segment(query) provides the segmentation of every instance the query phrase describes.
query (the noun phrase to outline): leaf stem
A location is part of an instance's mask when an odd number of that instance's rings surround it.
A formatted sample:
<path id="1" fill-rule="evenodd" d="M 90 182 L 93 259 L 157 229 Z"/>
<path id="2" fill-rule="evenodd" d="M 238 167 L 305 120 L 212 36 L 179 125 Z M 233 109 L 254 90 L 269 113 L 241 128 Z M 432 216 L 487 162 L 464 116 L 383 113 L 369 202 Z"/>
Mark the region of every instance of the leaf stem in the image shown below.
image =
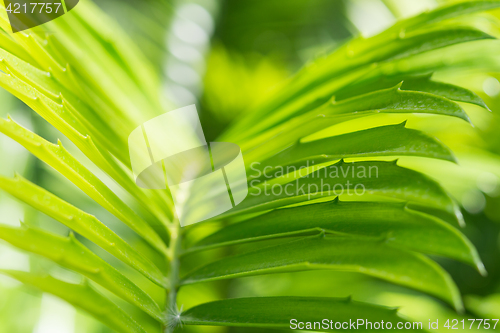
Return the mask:
<path id="1" fill-rule="evenodd" d="M 166 303 L 167 317 L 167 325 L 165 329 L 165 333 L 172 333 L 177 325 L 179 324 L 179 310 L 178 312 L 176 301 L 178 289 L 179 275 L 179 269 L 180 263 L 179 256 L 182 249 L 182 231 L 179 223 L 176 219 L 170 229 L 170 244 L 169 248 L 170 268 L 169 284 L 171 288 L 167 295 Z"/>

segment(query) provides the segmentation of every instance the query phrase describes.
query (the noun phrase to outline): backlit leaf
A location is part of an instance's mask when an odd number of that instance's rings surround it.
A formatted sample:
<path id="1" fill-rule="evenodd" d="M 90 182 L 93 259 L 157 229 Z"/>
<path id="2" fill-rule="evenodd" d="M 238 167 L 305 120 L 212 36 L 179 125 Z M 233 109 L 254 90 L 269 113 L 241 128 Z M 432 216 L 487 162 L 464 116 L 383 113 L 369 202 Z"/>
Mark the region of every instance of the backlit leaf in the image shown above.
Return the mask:
<path id="1" fill-rule="evenodd" d="M 127 243 L 101 222 L 94 216 L 86 213 L 73 206 L 47 191 L 46 191 L 18 175 L 14 178 L 0 177 L 0 188 L 22 201 L 53 218 L 96 244 L 125 263 L 136 269 L 152 281 L 161 286 L 167 287 L 166 278 L 154 264 L 142 255 L 137 252 Z"/>
<path id="2" fill-rule="evenodd" d="M 15 228 L 3 225 L 0 225 L 0 238 L 19 248 L 45 257 L 54 261 L 62 266 L 75 271 L 89 278 L 119 296 L 142 309 L 159 321 L 163 321 L 163 315 L 158 305 L 154 302 L 152 298 L 122 274 L 88 249 L 82 244 L 71 234 L 69 238 L 55 235 L 39 229 L 25 227 L 19 228 Z"/>
<path id="3" fill-rule="evenodd" d="M 323 269 L 358 272 L 422 291 L 443 299 L 458 309 L 462 309 L 462 304 L 459 292 L 448 273 L 434 262 L 424 256 L 400 249 L 396 249 L 386 245 L 383 241 L 362 241 L 356 238 L 319 235 L 300 239 L 223 259 L 203 266 L 189 273 L 181 279 L 181 284 L 189 284 L 201 282 L 255 275 L 304 270 Z"/>
<path id="4" fill-rule="evenodd" d="M 121 332 L 142 333 L 146 333 L 140 325 L 113 303 L 99 293 L 87 283 L 79 284 L 72 284 L 59 280 L 47 275 L 39 275 L 25 272 L 9 270 L 0 270 L 1 274 L 7 275 L 24 283 L 56 296 L 66 301 L 74 306 L 82 309 L 90 314 L 108 326 Z"/>
<path id="5" fill-rule="evenodd" d="M 205 325 L 261 328 L 288 329 L 292 328 L 319 331 L 329 331 L 335 328 L 335 323 L 348 323 L 347 328 L 354 322 L 360 326 L 355 325 L 356 329 L 363 330 L 371 329 L 367 322 L 375 323 L 382 320 L 386 323 L 391 323 L 393 328 L 397 328 L 397 323 L 406 323 L 405 319 L 399 316 L 396 309 L 353 301 L 349 298 L 345 299 L 336 298 L 294 297 L 262 297 L 258 298 L 242 298 L 230 299 L 202 304 L 194 307 L 182 313 L 180 317 L 180 323 L 188 325 Z M 311 322 L 312 328 L 307 329 L 305 322 Z M 324 325 L 313 324 L 315 321 Z M 297 322 L 302 322 L 299 327 Z M 332 327 L 330 321 L 334 321 Z"/>
<path id="6" fill-rule="evenodd" d="M 346 234 L 368 236 L 384 240 L 388 244 L 424 253 L 441 255 L 462 261 L 477 267 L 484 274 L 484 267 L 477 252 L 468 239 L 455 228 L 444 222 L 432 216 L 409 209 L 405 204 L 374 202 L 343 202 L 335 200 L 330 202 L 277 210 L 239 223 L 228 225 L 197 243 L 195 247 L 188 249 L 188 252 L 210 248 L 278 237 L 297 236 L 305 233 L 326 231 L 338 234 Z"/>

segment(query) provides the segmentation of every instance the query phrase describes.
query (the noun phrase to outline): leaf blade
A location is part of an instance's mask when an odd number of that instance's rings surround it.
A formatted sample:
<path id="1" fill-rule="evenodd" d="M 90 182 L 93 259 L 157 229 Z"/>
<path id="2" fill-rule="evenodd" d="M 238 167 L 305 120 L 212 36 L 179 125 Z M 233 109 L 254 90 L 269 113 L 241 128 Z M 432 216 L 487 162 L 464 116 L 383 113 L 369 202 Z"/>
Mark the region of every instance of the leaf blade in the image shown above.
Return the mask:
<path id="1" fill-rule="evenodd" d="M 64 148 L 60 142 L 56 145 L 49 142 L 19 125 L 11 119 L 6 120 L 0 118 L 0 131 L 18 142 L 33 154 L 62 174 L 77 186 L 90 197 L 117 217 L 143 238 L 161 253 L 166 254 L 167 248 L 161 239 L 150 226 L 131 209 L 98 178 L 69 153 Z"/>
<path id="2" fill-rule="evenodd" d="M 316 228 L 335 233 L 373 237 L 380 239 L 384 239 L 387 244 L 429 254 L 433 254 L 448 257 L 470 264 L 484 274 L 484 267 L 475 248 L 469 240 L 455 228 L 444 222 L 432 216 L 408 209 L 405 204 L 376 202 L 342 202 L 337 199 L 329 202 L 276 210 L 245 221 L 229 225 L 203 239 L 187 252 L 272 238 L 296 234 Z"/>
<path id="3" fill-rule="evenodd" d="M 349 298 L 345 299 L 337 298 L 297 297 L 256 297 L 254 298 L 242 298 L 230 299 L 206 303 L 196 306 L 182 313 L 180 319 L 181 323 L 188 325 L 205 325 L 226 326 L 291 329 L 290 321 L 293 317 L 302 322 L 321 322 L 326 318 L 335 322 L 344 322 L 355 321 L 361 317 L 373 322 L 382 320 L 393 323 L 407 321 L 399 316 L 396 309 L 353 301 Z"/>
<path id="4" fill-rule="evenodd" d="M 162 313 L 159 307 L 150 296 L 113 267 L 100 258 L 88 249 L 75 238 L 73 234 L 68 237 L 63 237 L 49 233 L 40 229 L 24 227 L 22 228 L 15 228 L 0 224 L 0 239 L 6 241 L 16 247 L 45 257 L 65 267 L 81 274 L 92 280 L 124 299 L 142 309 L 160 322 L 164 320 Z"/>
<path id="5" fill-rule="evenodd" d="M 274 156 L 263 162 L 265 166 L 284 168 L 290 166 L 297 168 L 305 167 L 307 161 L 319 164 L 344 158 L 356 158 L 382 156 L 415 156 L 433 158 L 456 162 L 456 159 L 450 149 L 446 147 L 440 142 L 419 131 L 406 128 L 404 121 L 402 124 L 388 125 L 321 139 L 307 142 L 299 142 Z"/>
<path id="6" fill-rule="evenodd" d="M 96 291 L 87 283 L 79 285 L 69 283 L 59 280 L 47 275 L 39 275 L 18 271 L 0 269 L 0 273 L 11 277 L 23 283 L 54 295 L 66 301 L 74 306 L 82 309 L 89 313 L 106 325 L 123 332 L 138 333 L 145 333 L 144 329 L 121 309 Z"/>
<path id="7" fill-rule="evenodd" d="M 300 139 L 327 127 L 351 120 L 380 113 L 397 113 L 402 114 L 406 113 L 433 114 L 457 117 L 466 121 L 471 122 L 468 116 L 458 104 L 446 98 L 423 92 L 401 90 L 401 83 L 390 88 L 383 89 L 339 101 L 332 100 L 310 111 L 290 119 L 286 122 L 248 140 L 239 142 L 245 154 L 245 161 L 260 161 L 277 153 Z"/>
<path id="8" fill-rule="evenodd" d="M 401 90 L 419 91 L 428 93 L 446 98 L 454 101 L 468 103 L 480 106 L 488 110 L 488 107 L 482 99 L 482 98 L 472 91 L 462 87 L 447 83 L 432 80 L 432 74 L 422 75 L 414 75 L 403 72 L 397 75 L 391 76 L 373 76 L 365 77 L 345 88 L 337 92 L 336 96 L 337 100 L 341 100 L 353 97 L 360 94 L 364 94 L 382 89 L 387 89 L 401 82 L 402 82 Z"/>
<path id="9" fill-rule="evenodd" d="M 140 272 L 149 279 L 160 286 L 167 288 L 168 284 L 166 278 L 154 264 L 146 258 L 142 256 L 137 252 L 127 243 L 101 222 L 95 217 L 80 210 L 40 187 L 37 186 L 18 175 L 14 178 L 0 177 L 0 188 L 20 200 L 51 217 L 93 242 L 117 258 L 126 263 Z"/>
<path id="10" fill-rule="evenodd" d="M 347 163 L 342 160 L 339 162 L 320 169 L 305 171 L 301 169 L 291 172 L 287 175 L 264 182 L 250 183 L 249 193 L 246 199 L 236 207 L 217 217 L 222 218 L 242 213 L 248 213 L 268 210 L 308 201 L 324 197 L 344 195 L 354 198 L 361 197 L 365 194 L 383 196 L 418 203 L 422 205 L 444 210 L 455 215 L 459 223 L 464 223 L 458 206 L 453 200 L 437 182 L 418 172 L 398 166 L 396 162 L 366 161 Z M 277 191 L 273 191 L 273 187 L 278 187 Z M 354 191 L 358 185 L 358 192 Z"/>
<path id="11" fill-rule="evenodd" d="M 392 248 L 379 241 L 371 241 L 348 238 L 319 235 L 296 240 L 276 246 L 272 246 L 247 253 L 237 255 L 214 262 L 201 267 L 189 273 L 182 278 L 180 285 L 202 282 L 256 275 L 278 273 L 278 272 L 323 269 L 358 272 L 428 293 L 442 299 L 461 310 L 463 307 L 458 289 L 447 272 L 431 260 L 421 255 L 405 250 Z"/>

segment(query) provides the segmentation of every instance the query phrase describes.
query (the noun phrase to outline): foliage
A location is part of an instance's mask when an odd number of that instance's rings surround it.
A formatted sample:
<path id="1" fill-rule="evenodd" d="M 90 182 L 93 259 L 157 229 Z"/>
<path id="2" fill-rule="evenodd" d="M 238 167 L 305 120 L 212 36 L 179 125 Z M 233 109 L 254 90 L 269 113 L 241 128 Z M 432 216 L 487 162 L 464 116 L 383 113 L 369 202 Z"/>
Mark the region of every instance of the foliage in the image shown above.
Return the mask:
<path id="1" fill-rule="evenodd" d="M 362 318 L 395 322 L 407 320 L 396 308 L 335 297 L 281 296 L 230 298 L 209 302 L 201 295 L 193 297 L 200 303 L 183 311 L 182 292 L 195 284 L 269 274 L 278 279 L 288 272 L 323 270 L 357 273 L 389 282 L 381 286 L 398 285 L 398 301 L 414 293 L 442 300 L 459 312 L 465 311 L 461 294 L 450 273 L 439 264 L 444 257 L 468 264 L 482 274 L 487 274 L 475 247 L 457 227 L 465 223 L 458 202 L 447 189 L 451 177 L 431 178 L 419 161 L 430 160 L 452 170 L 458 158 L 443 142 L 408 125 L 429 118 L 436 132 L 458 122 L 471 122 L 465 102 L 486 113 L 488 107 L 478 95 L 468 89 L 434 79 L 433 72 L 456 69 L 465 70 L 489 63 L 488 54 L 468 55 L 469 48 L 493 39 L 492 33 L 472 19 L 476 13 L 500 7 L 500 1 L 486 0 L 451 4 L 398 22 L 373 38 L 355 37 L 327 55 L 314 59 L 245 111 L 221 133 L 218 140 L 236 143 L 241 146 L 248 169 L 260 174 L 248 174 L 250 181 L 260 181 L 241 205 L 211 221 L 181 228 L 175 218 L 173 203 L 167 191 L 141 189 L 132 181 L 126 136 L 139 124 L 175 107 L 160 97 L 160 80 L 154 67 L 124 32 L 90 1 L 83 1 L 73 12 L 29 32 L 10 34 L 6 18 L 0 18 L 0 85 L 40 115 L 76 147 L 66 150 L 60 142 L 52 143 L 9 118 L 0 120 L 0 131 L 26 148 L 32 154 L 76 186 L 68 190 L 81 191 L 101 207 L 131 229 L 119 236 L 104 220 L 20 175 L 0 178 L 0 189 L 72 229 L 68 238 L 38 227 L 28 220 L 20 227 L 0 225 L 0 238 L 37 258 L 44 257 L 58 265 L 31 272 L 4 270 L 0 272 L 44 292 L 51 293 L 84 310 L 113 329 L 124 332 L 174 331 L 181 326 L 201 325 L 261 328 L 286 328 L 294 315 L 306 320 Z M 353 196 L 322 190 L 324 178 L 314 176 L 332 168 L 377 169 L 377 177 L 364 179 L 367 195 Z M 82 284 L 69 283 L 48 274 L 60 266 L 82 275 Z M 278 194 L 264 195 L 264 188 L 270 184 L 290 185 L 294 195 Z M 356 176 L 349 172 L 329 181 L 356 183 Z M 291 167 L 305 170 L 303 175 L 278 174 L 274 171 Z M 449 47 L 455 47 L 453 61 L 446 59 Z M 204 98 L 215 106 L 220 94 Z M 343 288 L 333 280 L 327 283 L 327 288 Z M 301 186 L 315 191 L 299 195 Z M 282 75 L 279 69 L 271 75 L 273 81 Z M 477 315 L 491 316 L 478 306 Z M 469 298 L 467 304 L 477 304 L 477 298 Z M 271 177 L 265 177 L 264 171 L 274 170 Z M 223 291 L 212 298 L 225 298 Z"/>

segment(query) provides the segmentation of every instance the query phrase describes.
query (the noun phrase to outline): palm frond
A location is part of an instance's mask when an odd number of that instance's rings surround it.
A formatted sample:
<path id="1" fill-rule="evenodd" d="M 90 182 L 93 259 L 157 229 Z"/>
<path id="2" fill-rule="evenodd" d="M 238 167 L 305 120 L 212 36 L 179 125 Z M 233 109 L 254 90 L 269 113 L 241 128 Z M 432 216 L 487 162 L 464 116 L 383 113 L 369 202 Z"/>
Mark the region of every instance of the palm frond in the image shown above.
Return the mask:
<path id="1" fill-rule="evenodd" d="M 439 181 L 406 165 L 402 166 L 397 157 L 436 160 L 453 165 L 457 162 L 454 152 L 437 139 L 390 117 L 396 115 L 406 118 L 418 116 L 441 120 L 434 126 L 445 127 L 453 118 L 470 124 L 470 117 L 459 102 L 489 109 L 480 97 L 469 89 L 432 79 L 432 73 L 448 65 L 436 52 L 483 42 L 495 38 L 466 19 L 468 14 L 500 7 L 500 1 L 472 1 L 448 5 L 396 23 L 393 27 L 373 37 L 353 39 L 326 56 L 311 61 L 259 104 L 253 106 L 220 135 L 220 140 L 237 143 L 243 151 L 246 166 L 258 175 L 249 174 L 250 194 L 240 205 L 204 224 L 180 228 L 169 192 L 144 190 L 135 185 L 128 156 L 127 137 L 130 132 L 145 121 L 174 107 L 160 97 L 160 80 L 152 66 L 122 30 L 90 1 L 82 1 L 77 10 L 32 31 L 8 35 L 8 22 L 0 17 L 0 86 L 16 96 L 72 142 L 93 163 L 131 196 L 122 199 L 59 141 L 56 145 L 9 119 L 0 119 L 0 132 L 17 141 L 40 160 L 57 171 L 137 234 L 171 266 L 167 273 L 156 266 L 146 252 L 135 248 L 126 236 L 119 236 L 95 216 L 87 213 L 23 177 L 0 177 L 0 188 L 40 212 L 46 214 L 122 261 L 168 293 L 165 304 L 158 304 L 150 291 L 76 240 L 73 234 L 65 238 L 38 228 L 0 226 L 0 237 L 15 247 L 50 260 L 93 281 L 77 285 L 43 274 L 2 269 L 1 273 L 59 297 L 84 310 L 113 329 L 124 332 L 144 332 L 150 326 L 134 313 L 142 311 L 170 332 L 183 325 L 206 325 L 263 328 L 287 328 L 296 313 L 311 321 L 327 318 L 343 321 L 362 317 L 372 321 L 406 322 L 396 309 L 344 299 L 305 297 L 276 297 L 227 299 L 201 304 L 179 312 L 178 290 L 192 284 L 266 274 L 318 270 L 361 273 L 441 299 L 459 311 L 463 311 L 462 297 L 450 274 L 428 255 L 435 255 L 467 263 L 483 274 L 487 273 L 475 247 L 454 224 L 465 224 L 459 205 Z M 478 65 L 482 58 L 458 52 L 448 67 L 467 69 Z M 358 184 L 362 177 L 363 194 L 336 193 L 336 184 Z M 92 282 L 120 297 L 132 308 L 124 307 L 94 289 Z M 379 115 L 381 120 L 361 130 L 354 122 Z M 332 126 L 345 126 L 346 132 L 336 134 Z M 278 195 L 273 191 L 274 185 L 283 189 Z M 139 206 L 146 214 L 135 211 Z M 210 225 L 205 233 L 202 225 Z"/>

